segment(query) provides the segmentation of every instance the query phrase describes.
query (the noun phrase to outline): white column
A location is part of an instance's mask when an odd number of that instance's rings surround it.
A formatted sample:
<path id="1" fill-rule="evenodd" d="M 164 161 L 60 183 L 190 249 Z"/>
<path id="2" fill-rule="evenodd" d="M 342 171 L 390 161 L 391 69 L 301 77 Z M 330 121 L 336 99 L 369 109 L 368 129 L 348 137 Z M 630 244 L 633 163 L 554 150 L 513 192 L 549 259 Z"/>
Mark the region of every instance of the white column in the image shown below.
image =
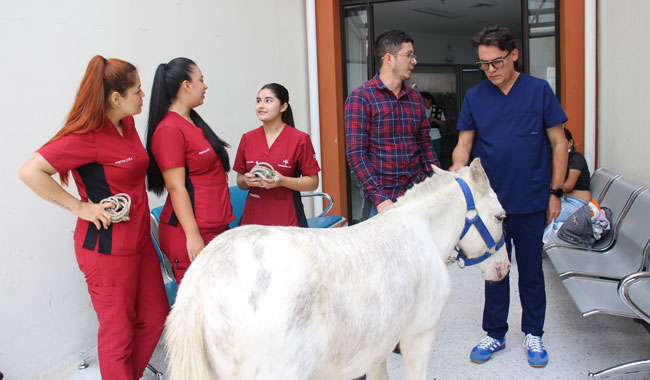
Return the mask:
<path id="1" fill-rule="evenodd" d="M 320 126 L 319 117 L 318 73 L 317 58 L 316 20 L 315 9 L 315 0 L 306 0 L 307 36 L 308 66 L 309 88 L 310 120 L 310 135 L 315 151 L 316 157 L 322 169 L 323 164 L 321 160 Z M 314 197 L 314 211 L 317 216 L 323 210 L 321 197 Z M 316 191 L 322 191 L 322 176 L 319 172 L 319 184 Z"/>
<path id="2" fill-rule="evenodd" d="M 596 169 L 595 165 L 596 157 L 595 153 L 596 120 L 597 115 L 596 100 L 597 66 L 596 43 L 597 30 L 596 27 L 596 12 L 597 0 L 585 0 L 584 22 L 585 28 L 585 57 L 584 62 L 585 66 L 584 71 L 585 78 L 584 99 L 585 103 L 584 108 L 584 154 L 591 173 Z"/>

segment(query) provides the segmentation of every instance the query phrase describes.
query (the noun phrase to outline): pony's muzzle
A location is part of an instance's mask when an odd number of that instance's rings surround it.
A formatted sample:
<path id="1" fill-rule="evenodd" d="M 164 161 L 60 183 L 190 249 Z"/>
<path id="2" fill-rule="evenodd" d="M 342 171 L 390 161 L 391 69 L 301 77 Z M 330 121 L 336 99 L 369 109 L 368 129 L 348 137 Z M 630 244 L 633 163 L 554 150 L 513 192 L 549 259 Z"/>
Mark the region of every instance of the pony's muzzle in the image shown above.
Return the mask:
<path id="1" fill-rule="evenodd" d="M 495 270 L 497 279 L 494 281 L 500 281 L 504 279 L 507 275 L 509 272 L 510 267 L 510 263 L 508 259 L 507 258 L 504 260 L 496 263 Z"/>

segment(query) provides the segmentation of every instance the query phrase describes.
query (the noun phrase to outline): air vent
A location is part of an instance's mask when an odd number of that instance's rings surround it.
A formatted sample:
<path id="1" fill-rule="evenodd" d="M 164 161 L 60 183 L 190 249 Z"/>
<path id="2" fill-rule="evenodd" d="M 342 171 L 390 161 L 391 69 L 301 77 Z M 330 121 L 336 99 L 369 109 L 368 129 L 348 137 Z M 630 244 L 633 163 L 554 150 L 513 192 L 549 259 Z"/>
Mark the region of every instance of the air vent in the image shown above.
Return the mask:
<path id="1" fill-rule="evenodd" d="M 421 7 L 423 8 L 418 8 L 412 9 L 413 11 L 427 14 L 447 19 L 454 19 L 462 17 L 462 14 L 459 14 L 451 12 L 441 10 L 430 7 Z"/>

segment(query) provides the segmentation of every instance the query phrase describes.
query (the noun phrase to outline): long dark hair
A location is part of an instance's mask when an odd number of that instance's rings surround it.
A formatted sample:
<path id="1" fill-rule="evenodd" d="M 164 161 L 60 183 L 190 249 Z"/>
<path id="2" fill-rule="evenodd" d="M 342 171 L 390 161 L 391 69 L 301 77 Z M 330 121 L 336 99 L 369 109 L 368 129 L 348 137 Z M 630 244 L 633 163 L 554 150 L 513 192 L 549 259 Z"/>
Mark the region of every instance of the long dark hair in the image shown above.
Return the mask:
<path id="1" fill-rule="evenodd" d="M 288 91 L 285 87 L 280 84 L 276 83 L 270 83 L 263 86 L 260 90 L 267 89 L 271 90 L 274 94 L 280 101 L 280 105 L 287 104 L 287 109 L 281 114 L 281 118 L 284 123 L 290 126 L 295 127 L 292 111 L 291 107 L 289 103 L 289 95 Z"/>
<path id="2" fill-rule="evenodd" d="M 147 171 L 148 189 L 156 194 L 161 195 L 164 189 L 164 180 L 161 172 L 153 155 L 151 147 L 153 135 L 158 125 L 168 112 L 172 100 L 176 97 L 181 84 L 185 81 L 191 81 L 191 73 L 197 65 L 191 60 L 187 58 L 180 57 L 172 60 L 166 64 L 160 64 L 155 73 L 151 94 L 147 132 L 146 146 L 150 159 L 150 163 Z M 229 156 L 225 148 L 230 146 L 224 140 L 220 139 L 193 108 L 190 112 L 190 117 L 196 126 L 202 130 L 205 136 L 219 158 L 226 172 L 230 170 Z"/>

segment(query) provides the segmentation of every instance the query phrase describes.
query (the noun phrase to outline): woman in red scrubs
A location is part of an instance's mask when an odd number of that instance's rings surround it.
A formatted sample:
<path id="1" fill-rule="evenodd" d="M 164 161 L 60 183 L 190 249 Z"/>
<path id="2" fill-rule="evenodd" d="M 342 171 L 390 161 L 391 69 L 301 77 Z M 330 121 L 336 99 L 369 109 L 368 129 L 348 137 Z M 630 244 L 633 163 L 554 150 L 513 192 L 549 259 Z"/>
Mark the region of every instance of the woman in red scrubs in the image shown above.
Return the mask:
<path id="1" fill-rule="evenodd" d="M 192 60 L 180 57 L 158 66 L 153 84 L 147 131 L 147 149 L 151 158 L 147 176 L 149 189 L 160 196 L 166 187 L 169 195 L 161 212 L 159 234 L 161 248 L 171 261 L 179 286 L 191 263 L 207 243 L 228 228 L 228 224 L 234 220 L 230 199 L 227 177 L 230 166 L 225 142 L 219 138 L 193 108 L 202 105 L 207 88 L 201 70 Z"/>
<path id="2" fill-rule="evenodd" d="M 164 289 L 157 257 L 150 236 L 149 208 L 145 184 L 145 178 L 149 159 L 136 130 L 132 116 L 141 112 L 143 93 L 136 68 L 129 63 L 118 59 L 105 59 L 98 55 L 90 61 L 73 106 L 62 129 L 22 166 L 19 176 L 37 195 L 71 212 L 78 217 L 74 235 L 76 258 L 86 280 L 91 299 L 99 321 L 98 352 L 101 375 L 103 379 L 133 380 L 140 379 L 160 337 L 169 308 Z M 129 220 L 115 223 L 105 209 L 115 207 L 110 203 L 100 203 L 103 199 L 120 193 L 127 193 L 131 200 Z M 68 184 L 68 172 L 72 172 L 81 200 L 69 193 L 51 177 L 57 171 L 63 184 Z"/>
<path id="3" fill-rule="evenodd" d="M 251 224 L 308 227 L 301 200 L 300 191 L 311 191 L 316 189 L 319 182 L 317 174 L 320 170 L 309 135 L 296 129 L 294 123 L 287 89 L 280 84 L 272 83 L 262 87 L 257 96 L 256 103 L 256 112 L 259 120 L 263 122 L 262 126 L 243 135 L 237 153 L 233 168 L 237 173 L 237 184 L 242 190 L 250 189 L 240 224 Z M 270 164 L 274 170 L 270 178 L 261 178 L 250 172 L 258 163 Z"/>

